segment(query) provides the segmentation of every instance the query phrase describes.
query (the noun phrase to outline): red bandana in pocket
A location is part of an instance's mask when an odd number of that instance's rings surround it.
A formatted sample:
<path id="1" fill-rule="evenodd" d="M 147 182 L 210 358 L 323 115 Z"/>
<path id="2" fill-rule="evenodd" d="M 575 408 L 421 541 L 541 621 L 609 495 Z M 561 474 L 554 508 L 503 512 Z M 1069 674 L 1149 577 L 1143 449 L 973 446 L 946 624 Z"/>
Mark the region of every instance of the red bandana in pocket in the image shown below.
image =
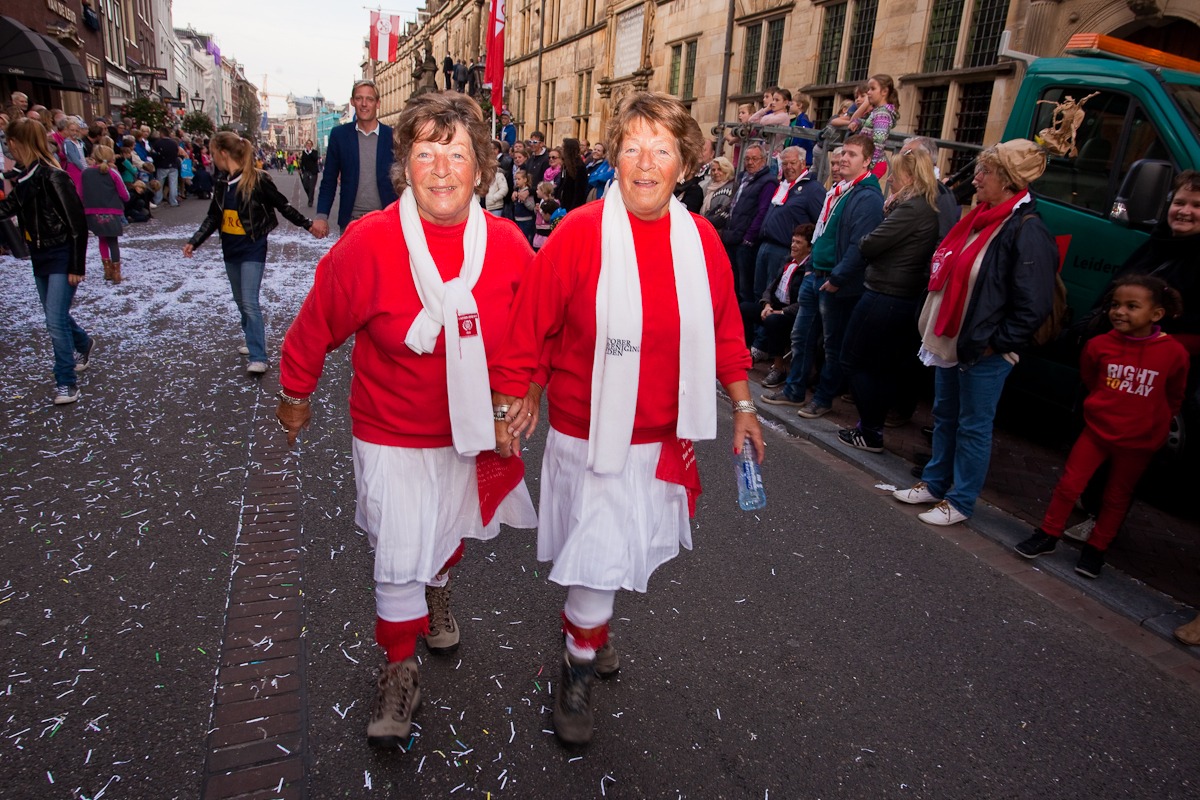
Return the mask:
<path id="1" fill-rule="evenodd" d="M 671 483 L 683 486 L 686 492 L 690 517 L 694 517 L 696 501 L 702 491 L 692 440 L 673 438 L 663 442 L 659 460 L 656 470 L 656 478 Z"/>

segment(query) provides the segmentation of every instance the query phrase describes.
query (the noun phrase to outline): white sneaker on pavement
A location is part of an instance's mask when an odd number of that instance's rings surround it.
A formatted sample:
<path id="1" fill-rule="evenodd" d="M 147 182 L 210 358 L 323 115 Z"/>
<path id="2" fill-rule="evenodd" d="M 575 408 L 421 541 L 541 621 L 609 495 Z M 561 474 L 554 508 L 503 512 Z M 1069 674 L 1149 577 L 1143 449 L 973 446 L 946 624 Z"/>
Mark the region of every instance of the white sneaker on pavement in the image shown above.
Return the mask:
<path id="1" fill-rule="evenodd" d="M 965 521 L 968 517 L 957 510 L 948 501 L 944 500 L 932 508 L 918 515 L 919 519 L 925 523 L 937 526 L 948 526 Z"/>
<path id="2" fill-rule="evenodd" d="M 246 370 L 247 373 L 253 375 L 260 375 L 266 373 L 268 370 L 268 364 L 261 361 L 252 361 L 247 365 Z"/>
<path id="3" fill-rule="evenodd" d="M 894 498 L 902 502 L 909 504 L 919 504 L 936 503 L 940 502 L 940 498 L 935 497 L 929 490 L 927 484 L 923 482 L 919 482 L 909 489 L 898 489 L 892 492 Z"/>

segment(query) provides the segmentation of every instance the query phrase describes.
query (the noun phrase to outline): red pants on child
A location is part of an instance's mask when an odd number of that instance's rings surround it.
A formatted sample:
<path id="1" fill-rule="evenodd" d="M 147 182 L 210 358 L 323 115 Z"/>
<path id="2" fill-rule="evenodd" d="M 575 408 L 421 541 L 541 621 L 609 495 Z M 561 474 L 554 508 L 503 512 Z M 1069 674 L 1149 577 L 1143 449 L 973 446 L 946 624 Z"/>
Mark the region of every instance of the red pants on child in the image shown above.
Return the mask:
<path id="1" fill-rule="evenodd" d="M 1122 449 L 1107 442 L 1085 427 L 1069 454 L 1062 476 L 1056 486 L 1041 526 L 1045 533 L 1057 537 L 1062 535 L 1070 512 L 1096 470 L 1106 461 L 1110 461 L 1110 475 L 1104 490 L 1099 514 L 1088 542 L 1099 550 L 1105 550 L 1115 536 L 1127 513 L 1138 481 L 1149 465 L 1156 451 Z"/>

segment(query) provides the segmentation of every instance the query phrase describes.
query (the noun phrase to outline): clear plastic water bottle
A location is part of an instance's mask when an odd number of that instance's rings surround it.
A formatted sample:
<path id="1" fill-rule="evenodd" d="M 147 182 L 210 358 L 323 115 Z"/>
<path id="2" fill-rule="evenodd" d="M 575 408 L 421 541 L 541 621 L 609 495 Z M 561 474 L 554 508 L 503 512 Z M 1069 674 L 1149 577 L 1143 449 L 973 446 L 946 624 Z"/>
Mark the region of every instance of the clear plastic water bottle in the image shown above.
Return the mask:
<path id="1" fill-rule="evenodd" d="M 738 502 L 741 509 L 747 511 L 764 508 L 766 504 L 766 498 L 762 480 L 761 468 L 758 462 L 756 448 L 751 439 L 745 438 L 740 454 L 733 455 L 734 460 L 735 474 L 738 486 Z"/>

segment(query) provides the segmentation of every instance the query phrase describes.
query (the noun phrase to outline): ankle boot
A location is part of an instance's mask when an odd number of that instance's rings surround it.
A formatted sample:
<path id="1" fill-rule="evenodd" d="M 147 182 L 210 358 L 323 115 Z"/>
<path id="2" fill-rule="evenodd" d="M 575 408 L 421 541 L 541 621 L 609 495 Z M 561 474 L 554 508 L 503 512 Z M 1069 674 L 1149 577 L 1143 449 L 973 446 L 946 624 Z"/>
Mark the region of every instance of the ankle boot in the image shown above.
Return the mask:
<path id="1" fill-rule="evenodd" d="M 120 261 L 116 260 L 110 262 L 111 264 L 111 280 L 113 284 L 118 284 L 122 282 L 121 267 Z"/>
<path id="2" fill-rule="evenodd" d="M 442 654 L 451 653 L 458 649 L 460 642 L 460 633 L 454 616 L 450 608 L 451 590 L 449 584 L 443 587 L 426 586 L 425 591 L 428 613 L 429 631 L 425 638 L 428 649 L 432 652 Z"/>
<path id="3" fill-rule="evenodd" d="M 104 272 L 104 281 L 112 281 L 112 260 L 105 258 L 102 261 Z"/>
<path id="4" fill-rule="evenodd" d="M 577 662 L 564 652 L 560 680 L 555 692 L 555 704 L 553 712 L 553 728 L 559 740 L 568 745 L 584 745 L 589 743 L 593 734 L 593 713 L 590 702 L 590 693 L 595 674 L 594 662 Z"/>

